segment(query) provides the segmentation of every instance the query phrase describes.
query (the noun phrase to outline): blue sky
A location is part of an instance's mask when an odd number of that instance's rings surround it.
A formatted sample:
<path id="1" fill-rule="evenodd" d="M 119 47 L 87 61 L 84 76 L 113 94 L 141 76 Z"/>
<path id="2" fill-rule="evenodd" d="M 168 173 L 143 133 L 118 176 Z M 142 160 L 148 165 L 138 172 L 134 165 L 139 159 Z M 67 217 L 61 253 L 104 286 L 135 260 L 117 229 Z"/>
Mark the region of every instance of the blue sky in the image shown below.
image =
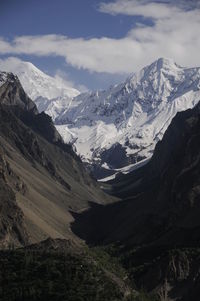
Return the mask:
<path id="1" fill-rule="evenodd" d="M 1 0 L 0 9 L 0 57 L 3 61 L 10 56 L 30 61 L 42 70 L 52 75 L 58 73 L 78 87 L 84 86 L 90 89 L 105 88 L 112 84 L 123 80 L 131 73 L 136 71 L 159 57 L 171 57 L 180 64 L 191 66 L 200 65 L 199 53 L 200 47 L 200 14 L 199 1 L 194 0 L 188 1 L 175 1 L 125 0 L 98 1 L 93 0 Z"/>
<path id="2" fill-rule="evenodd" d="M 1 19 L 0 21 L 2 25 L 5 24 L 7 25 L 2 27 L 1 31 L 4 36 L 11 38 L 22 35 L 32 35 L 59 34 L 66 35 L 72 38 L 85 37 L 83 38 L 100 37 L 105 36 L 117 38 L 123 37 L 127 32 L 134 22 L 132 17 L 126 18 L 123 15 L 118 18 L 105 14 L 99 13 L 98 8 L 101 1 L 89 0 L 22 0 L 3 0 L 3 7 L 0 12 Z M 138 21 L 141 18 L 137 17 Z"/>

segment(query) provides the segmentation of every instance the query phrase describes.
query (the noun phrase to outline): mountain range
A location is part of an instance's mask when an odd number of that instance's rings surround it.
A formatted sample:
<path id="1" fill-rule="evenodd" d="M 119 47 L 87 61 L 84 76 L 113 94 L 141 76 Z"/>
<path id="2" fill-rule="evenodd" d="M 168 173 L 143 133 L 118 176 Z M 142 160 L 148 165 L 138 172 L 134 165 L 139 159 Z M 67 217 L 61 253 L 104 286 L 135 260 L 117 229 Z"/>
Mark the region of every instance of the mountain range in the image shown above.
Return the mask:
<path id="1" fill-rule="evenodd" d="M 120 172 L 127 173 L 139 162 L 151 157 L 156 144 L 162 137 L 176 113 L 194 107 L 200 98 L 200 68 L 185 68 L 177 65 L 172 59 L 160 58 L 137 73 L 129 76 L 125 82 L 112 86 L 106 90 L 85 93 L 81 93 L 77 90 L 67 87 L 62 81 L 47 75 L 28 62 L 19 61 L 9 70 L 17 74 L 26 92 L 29 96 L 36 104 L 40 112 L 44 111 L 51 116 L 59 132 L 66 143 L 73 145 L 74 149 L 81 158 L 86 164 L 96 178 L 101 178 L 115 174 Z"/>
<path id="2" fill-rule="evenodd" d="M 142 111 L 146 107 L 147 126 L 151 123 L 148 117 L 158 111 L 157 124 L 168 121 L 158 117 L 166 115 L 165 107 L 185 109 L 183 104 L 192 108 L 178 113 L 172 120 L 161 141 L 157 142 L 152 158 L 137 164 L 137 168 L 125 175 L 119 173 L 116 178 L 106 183 L 98 183 L 89 174 L 71 144 L 65 144 L 50 116 L 43 112 L 39 112 L 35 104 L 25 92 L 19 78 L 11 73 L 0 72 L 0 264 L 0 299 L 4 301 L 11 300 L 63 300 L 152 301 L 197 301 L 200 293 L 200 281 L 199 277 L 200 257 L 199 247 L 200 237 L 199 213 L 200 187 L 200 125 L 199 68 L 188 69 L 179 67 L 169 60 L 160 59 L 139 74 L 131 77 L 134 88 L 130 94 L 141 89 L 146 98 L 144 104 L 140 98 Z M 83 93 L 73 99 L 67 98 L 69 112 L 82 108 L 83 102 L 77 107 L 77 99 L 83 99 Z M 114 118 L 117 109 L 101 115 L 96 112 L 93 116 L 100 116 L 105 121 Z M 119 104 L 113 95 L 112 107 L 117 108 Z M 122 84 L 118 94 L 123 105 Z M 161 76 L 154 86 L 155 73 Z M 91 103 L 86 96 L 92 94 L 84 94 L 85 103 Z M 101 99 L 101 91 L 93 97 Z M 153 94 L 153 87 L 157 87 L 157 93 Z M 80 130 L 84 123 L 80 117 Z M 174 83 L 173 94 L 170 83 Z M 144 94 L 152 87 L 151 93 Z M 88 105 L 88 112 L 93 109 Z M 176 83 L 175 74 L 179 77 Z M 136 106 L 137 100 L 131 104 Z M 143 82 L 145 75 L 148 80 Z M 153 126 L 156 119 L 152 118 Z M 118 85 L 110 89 L 117 89 Z M 128 95 L 126 90 L 123 95 Z"/>

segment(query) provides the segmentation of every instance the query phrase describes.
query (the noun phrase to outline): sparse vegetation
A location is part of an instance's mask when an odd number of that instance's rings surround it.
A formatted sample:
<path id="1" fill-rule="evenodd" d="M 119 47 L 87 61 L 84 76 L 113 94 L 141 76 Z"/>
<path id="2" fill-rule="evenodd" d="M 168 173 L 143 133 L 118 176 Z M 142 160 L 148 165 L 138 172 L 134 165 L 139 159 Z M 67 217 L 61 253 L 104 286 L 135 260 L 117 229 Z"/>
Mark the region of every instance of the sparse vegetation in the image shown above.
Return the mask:
<path id="1" fill-rule="evenodd" d="M 107 272 L 113 273 L 117 271 L 117 266 L 119 269 L 119 275 L 125 275 L 125 270 L 117 263 L 113 264 L 112 260 L 105 252 L 95 248 L 94 250 L 85 252 L 81 254 L 77 254 L 29 250 L 20 249 L 16 250 L 8 250 L 0 251 L 0 300 L 3 301 L 46 301 L 102 301 L 156 301 L 156 299 L 150 297 L 144 292 L 138 292 L 130 289 L 131 293 L 125 296 L 117 282 L 113 280 Z"/>
<path id="2" fill-rule="evenodd" d="M 55 301 L 53 300 L 82 301 L 101 301 L 99 300 L 106 301 L 122 300 L 123 297 L 121 293 L 114 283 L 107 277 L 103 270 L 97 266 L 87 258 L 83 258 L 77 255 L 53 253 L 36 252 L 20 250 L 14 251 L 0 251 L 0 300 L 4 301 L 25 300 L 41 300 L 43 301 L 48 300 Z"/>

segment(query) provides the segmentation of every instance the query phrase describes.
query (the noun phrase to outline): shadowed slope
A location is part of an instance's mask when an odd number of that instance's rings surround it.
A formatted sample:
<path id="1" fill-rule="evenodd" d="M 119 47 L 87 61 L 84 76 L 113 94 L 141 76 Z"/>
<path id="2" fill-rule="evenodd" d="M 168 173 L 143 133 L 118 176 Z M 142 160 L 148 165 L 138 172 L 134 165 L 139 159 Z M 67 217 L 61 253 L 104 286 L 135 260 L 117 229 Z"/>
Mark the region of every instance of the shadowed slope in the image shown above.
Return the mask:
<path id="1" fill-rule="evenodd" d="M 181 244 L 187 241 L 192 243 L 195 242 L 200 233 L 197 229 L 200 229 L 199 217 L 200 213 L 200 123 L 200 105 L 197 105 L 195 108 L 178 114 L 172 122 L 163 139 L 156 147 L 154 155 L 150 162 L 145 166 L 138 170 L 128 175 L 120 177 L 111 183 L 113 193 L 123 198 L 123 202 L 118 203 L 108 206 L 100 206 L 100 209 L 95 209 L 85 213 L 86 217 L 80 216 L 81 224 L 74 224 L 74 229 L 78 230 L 82 223 L 87 223 L 95 221 L 96 228 L 91 225 L 87 227 L 94 230 L 88 236 L 88 241 L 99 241 L 110 242 L 118 240 L 124 241 L 128 241 L 135 244 L 156 241 L 163 244 Z M 97 219 L 105 221 L 102 223 L 96 223 Z M 86 232 L 83 236 L 87 236 Z M 95 234 L 99 232 L 99 236 Z"/>

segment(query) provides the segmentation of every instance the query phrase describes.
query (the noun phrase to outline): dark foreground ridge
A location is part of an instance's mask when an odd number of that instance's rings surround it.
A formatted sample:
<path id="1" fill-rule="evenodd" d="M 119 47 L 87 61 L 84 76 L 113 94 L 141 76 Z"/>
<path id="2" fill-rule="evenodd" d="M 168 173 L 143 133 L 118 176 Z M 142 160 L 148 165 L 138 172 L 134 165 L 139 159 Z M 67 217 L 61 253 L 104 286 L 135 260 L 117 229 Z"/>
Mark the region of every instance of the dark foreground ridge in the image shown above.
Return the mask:
<path id="1" fill-rule="evenodd" d="M 199 263 L 200 233 L 200 113 L 200 104 L 193 109 L 177 114 L 164 136 L 163 140 L 156 146 L 155 152 L 151 160 L 147 165 L 132 173 L 118 178 L 110 183 L 112 193 L 124 200 L 107 206 L 95 204 L 88 211 L 76 216 L 72 226 L 73 231 L 92 245 L 100 245 L 110 253 L 120 259 L 123 266 L 130 272 L 130 276 L 137 286 L 145 288 L 149 292 L 157 292 L 161 300 L 198 300 L 200 288 L 200 280 L 198 275 L 200 267 Z"/>

